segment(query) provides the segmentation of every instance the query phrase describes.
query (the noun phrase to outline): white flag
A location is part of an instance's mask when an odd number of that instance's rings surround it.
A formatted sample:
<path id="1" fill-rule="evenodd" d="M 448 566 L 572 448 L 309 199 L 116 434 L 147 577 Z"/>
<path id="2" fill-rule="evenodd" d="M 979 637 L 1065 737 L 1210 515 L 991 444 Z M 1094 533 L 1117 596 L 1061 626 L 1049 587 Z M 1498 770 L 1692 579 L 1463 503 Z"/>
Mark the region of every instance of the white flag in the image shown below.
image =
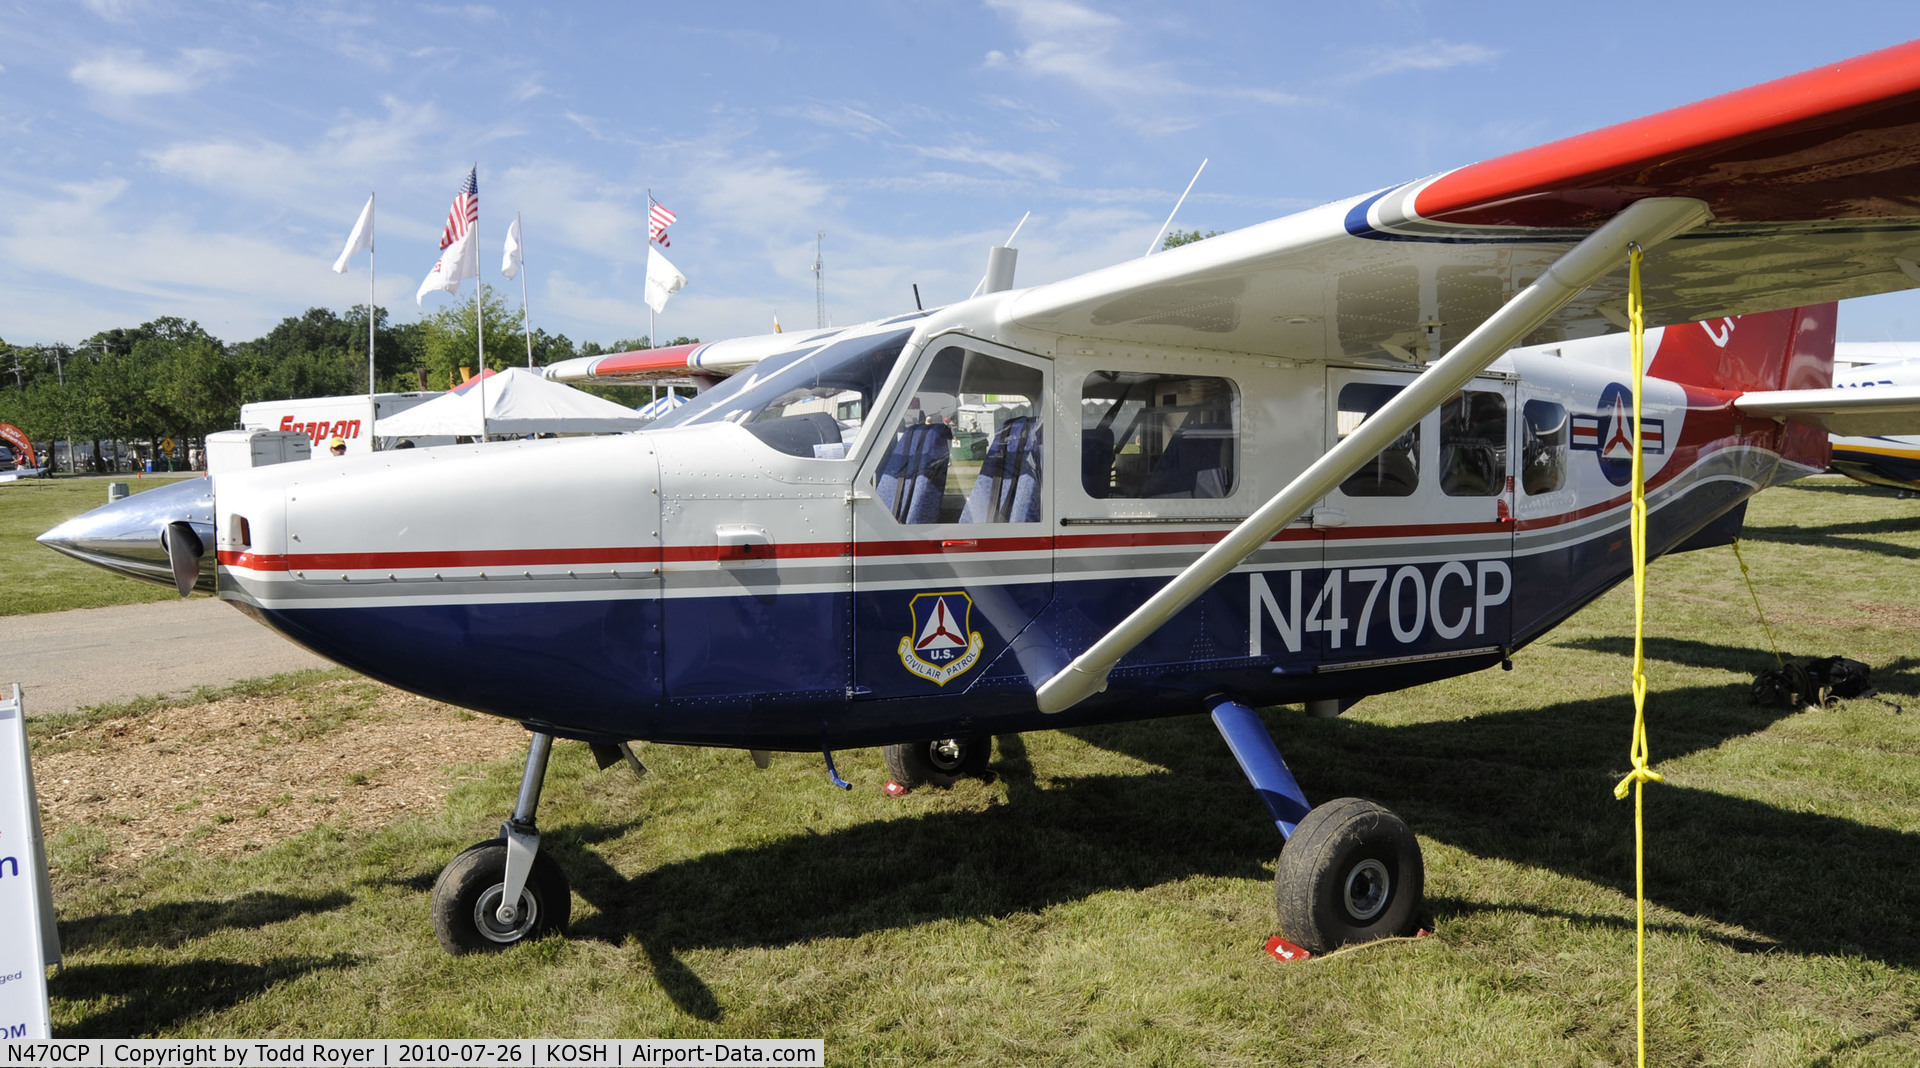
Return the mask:
<path id="1" fill-rule="evenodd" d="M 663 312 L 668 298 L 686 285 L 687 279 L 655 248 L 650 245 L 645 288 L 645 303 L 657 314 Z"/>
<path id="2" fill-rule="evenodd" d="M 423 282 L 416 294 L 416 303 L 420 304 L 427 292 L 435 290 L 456 294 L 464 278 L 477 276 L 479 272 L 479 242 L 476 228 L 469 228 L 465 233 L 442 251 L 440 259 Z"/>
<path id="3" fill-rule="evenodd" d="M 514 279 L 521 269 L 523 248 L 520 231 L 520 218 L 517 212 L 507 234 L 501 270 L 504 277 L 508 279 Z"/>
<path id="4" fill-rule="evenodd" d="M 345 273 L 348 269 L 348 261 L 356 252 L 372 249 L 374 234 L 374 199 L 371 193 L 369 199 L 362 211 L 348 238 L 344 249 L 332 266 L 334 273 Z"/>

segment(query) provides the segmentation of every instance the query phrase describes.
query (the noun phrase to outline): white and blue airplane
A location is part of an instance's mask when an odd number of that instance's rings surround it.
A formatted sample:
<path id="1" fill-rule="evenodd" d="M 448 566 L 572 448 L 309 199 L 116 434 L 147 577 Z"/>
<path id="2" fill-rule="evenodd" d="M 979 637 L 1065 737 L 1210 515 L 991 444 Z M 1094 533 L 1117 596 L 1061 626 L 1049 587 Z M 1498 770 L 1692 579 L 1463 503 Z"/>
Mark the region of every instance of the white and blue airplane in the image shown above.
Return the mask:
<path id="1" fill-rule="evenodd" d="M 1727 543 L 1757 491 L 1828 467 L 1827 421 L 1862 411 L 1870 391 L 1831 388 L 1835 300 L 1920 285 L 1920 41 L 1067 279 L 844 330 L 770 336 L 610 357 L 568 376 L 729 375 L 644 431 L 620 436 L 453 446 L 236 471 L 127 499 L 43 534 L 51 547 L 189 589 L 198 583 L 303 646 L 395 687 L 523 723 L 532 734 L 520 796 L 500 835 L 453 858 L 433 890 L 433 927 L 450 952 L 497 949 L 565 927 L 571 908 L 566 876 L 541 848 L 536 813 L 552 740 L 584 740 L 609 764 L 631 756 L 630 741 L 817 752 L 885 746 L 890 772 L 908 786 L 981 772 L 993 734 L 1208 712 L 1285 838 L 1275 881 L 1285 936 L 1313 951 L 1409 931 L 1420 913 L 1425 873 L 1417 838 L 1386 808 L 1351 797 L 1309 805 L 1254 708 L 1293 701 L 1330 716 L 1364 697 L 1498 665 L 1627 576 L 1632 420 L 1625 338 L 1629 251 L 1641 248 L 1650 334 L 1642 429 L 1652 554 Z M 1873 403 L 1911 425 L 1920 390 L 1888 388 Z"/>

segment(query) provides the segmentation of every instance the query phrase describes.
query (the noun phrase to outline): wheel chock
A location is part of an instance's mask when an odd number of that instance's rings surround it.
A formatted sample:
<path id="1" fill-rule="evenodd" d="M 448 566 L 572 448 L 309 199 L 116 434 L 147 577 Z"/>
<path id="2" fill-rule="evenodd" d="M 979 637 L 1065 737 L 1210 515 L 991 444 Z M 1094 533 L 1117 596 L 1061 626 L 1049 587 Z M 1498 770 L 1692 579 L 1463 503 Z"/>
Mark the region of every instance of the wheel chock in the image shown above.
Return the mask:
<path id="1" fill-rule="evenodd" d="M 890 779 L 884 784 L 883 791 L 887 796 L 896 798 L 904 796 L 910 792 L 910 788 Z"/>
<path id="2" fill-rule="evenodd" d="M 1307 961 L 1315 957 L 1311 952 L 1276 935 L 1269 938 L 1265 946 L 1265 951 L 1276 959 L 1285 962 Z"/>

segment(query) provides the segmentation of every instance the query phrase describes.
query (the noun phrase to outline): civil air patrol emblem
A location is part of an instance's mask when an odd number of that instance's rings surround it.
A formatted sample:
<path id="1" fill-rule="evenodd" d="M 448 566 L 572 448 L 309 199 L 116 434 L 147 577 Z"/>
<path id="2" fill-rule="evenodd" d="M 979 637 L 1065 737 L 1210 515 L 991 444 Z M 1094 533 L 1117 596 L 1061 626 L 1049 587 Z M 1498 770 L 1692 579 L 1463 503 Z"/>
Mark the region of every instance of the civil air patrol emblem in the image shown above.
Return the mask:
<path id="1" fill-rule="evenodd" d="M 979 659 L 983 646 L 982 634 L 971 629 L 971 600 L 968 594 L 958 591 L 916 594 L 909 603 L 913 632 L 901 640 L 897 650 L 902 664 L 909 672 L 942 686 L 971 668 Z"/>
<path id="2" fill-rule="evenodd" d="M 1630 389 L 1619 383 L 1611 383 L 1602 393 L 1596 414 L 1591 415 L 1575 414 L 1571 415 L 1571 449 L 1597 453 L 1601 472 L 1615 486 L 1624 485 L 1631 479 L 1633 421 Z M 1665 452 L 1664 420 L 1647 418 L 1642 420 L 1642 444 L 1647 455 L 1659 455 Z"/>

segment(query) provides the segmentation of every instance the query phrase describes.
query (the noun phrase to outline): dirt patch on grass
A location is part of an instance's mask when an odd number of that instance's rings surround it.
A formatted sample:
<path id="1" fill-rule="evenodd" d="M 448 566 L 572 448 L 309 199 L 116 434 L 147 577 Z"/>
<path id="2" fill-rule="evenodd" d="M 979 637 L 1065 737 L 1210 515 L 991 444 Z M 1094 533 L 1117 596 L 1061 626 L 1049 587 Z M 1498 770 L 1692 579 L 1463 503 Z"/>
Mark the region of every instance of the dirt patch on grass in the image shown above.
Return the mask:
<path id="1" fill-rule="evenodd" d="M 524 751 L 526 732 L 515 723 L 467 712 L 357 678 L 324 680 L 291 692 L 241 695 L 164 707 L 77 726 L 38 741 L 33 768 L 48 840 L 73 827 L 92 827 L 105 837 L 91 860 L 107 868 L 122 867 L 182 845 L 204 855 L 229 855 L 259 849 L 320 824 L 366 829 L 439 805 L 456 780 L 455 764 L 512 757 Z"/>
<path id="2" fill-rule="evenodd" d="M 1878 602 L 1861 602 L 1853 606 L 1870 617 L 1878 628 L 1903 628 L 1911 630 L 1920 630 L 1920 609 L 1910 605 Z"/>

